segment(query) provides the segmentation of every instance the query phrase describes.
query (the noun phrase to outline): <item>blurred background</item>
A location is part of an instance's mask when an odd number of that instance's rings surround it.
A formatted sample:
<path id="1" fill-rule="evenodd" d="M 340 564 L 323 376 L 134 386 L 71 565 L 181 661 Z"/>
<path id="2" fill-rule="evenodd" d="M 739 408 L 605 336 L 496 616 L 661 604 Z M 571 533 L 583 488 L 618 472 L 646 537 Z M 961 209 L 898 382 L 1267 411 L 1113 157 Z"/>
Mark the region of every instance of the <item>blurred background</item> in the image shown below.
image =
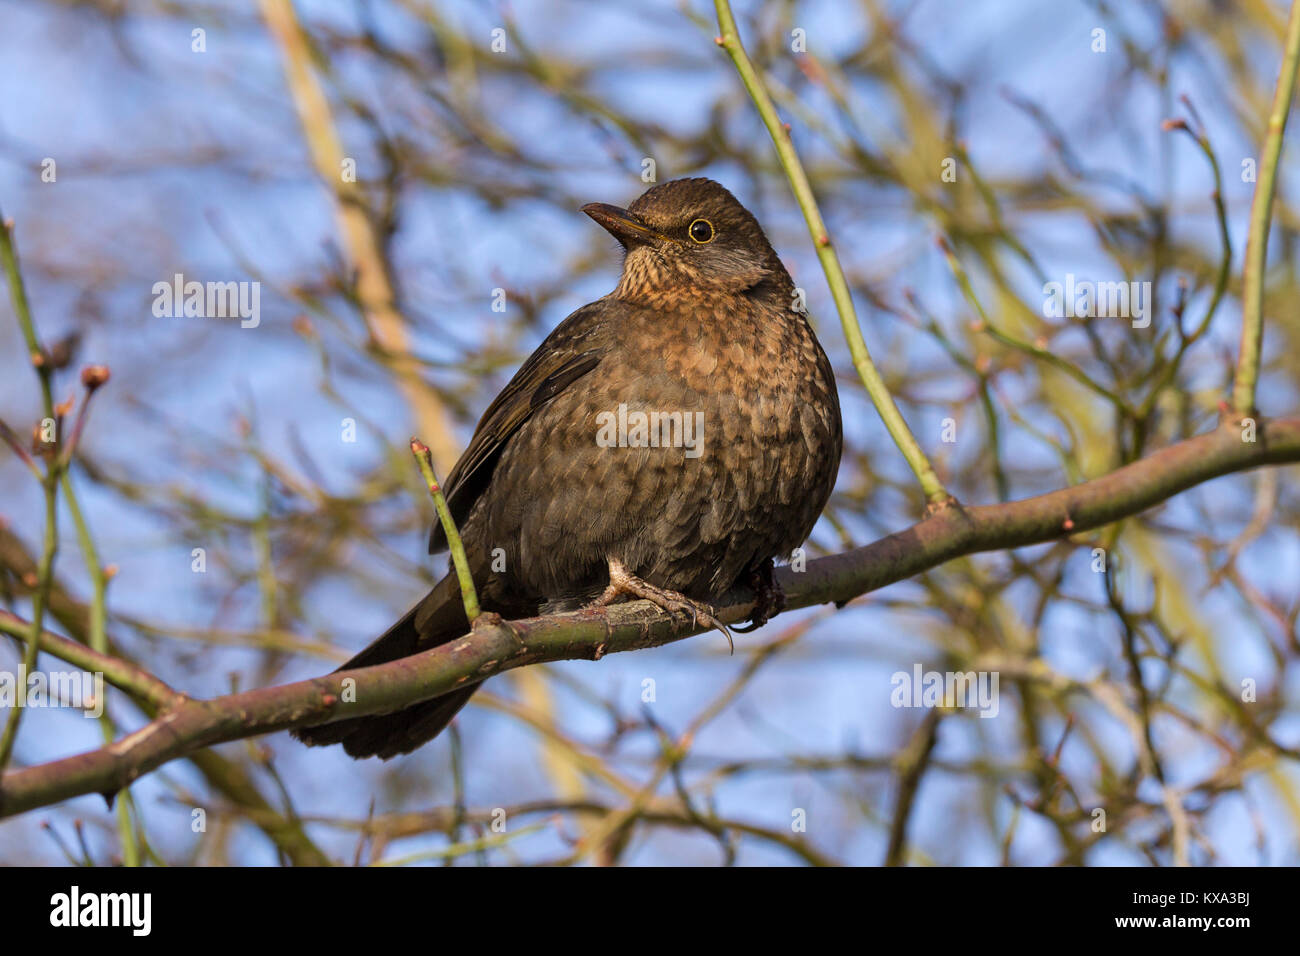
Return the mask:
<path id="1" fill-rule="evenodd" d="M 54 398 L 82 400 L 78 368 L 104 362 L 113 378 L 96 396 L 70 477 L 109 579 L 107 633 L 116 649 L 195 697 L 286 682 L 332 670 L 420 597 L 445 564 L 424 554 L 432 510 L 406 446 L 413 433 L 432 445 L 444 476 L 486 405 L 554 324 L 616 283 L 618 246 L 577 209 L 587 201 L 627 204 L 655 181 L 704 174 L 725 183 L 760 219 L 800 287 L 839 374 L 847 443 L 836 492 L 808 547 L 811 557 L 866 543 L 919 520 L 925 501 L 859 384 L 804 223 L 705 1 L 312 2 L 250 4 L 177 0 L 6 0 L 0 12 L 0 210 L 12 221 L 38 332 L 66 361 Z M 727 650 L 716 633 L 648 651 L 526 669 L 489 682 L 446 735 L 404 760 L 354 763 L 337 748 L 308 751 L 283 734 L 222 746 L 203 760 L 174 762 L 133 784 L 124 816 L 90 796 L 0 822 L 0 864 L 66 862 L 508 864 L 1299 864 L 1300 503 L 1294 466 L 1217 479 L 1121 525 L 1032 548 L 960 560 L 850 603 L 784 615 Z M 742 36 L 790 126 L 848 273 L 866 339 L 911 426 L 950 489 L 969 504 L 1030 496 L 1088 479 L 1214 426 L 1236 362 L 1242 248 L 1288 8 L 1272 0 L 910 0 L 736 3 Z M 1300 411 L 1295 148 L 1284 148 L 1266 288 L 1262 414 Z M 41 488 L 7 448 L 0 456 L 0 594 L 25 617 L 42 531 Z M 1002 660 L 998 715 L 892 706 L 892 674 L 988 668 Z M 1044 284 L 1067 279 L 1150 282 L 1150 322 L 1044 316 Z M 154 285 L 190 280 L 259 283 L 259 322 L 154 314 Z M 67 707 L 26 714 L 11 765 L 31 765 L 102 745 L 104 728 Z M 7 294 L 0 309 L 0 417 L 21 435 L 42 417 L 40 395 Z M 64 502 L 52 630 L 84 638 L 91 579 Z M 1016 342 L 1038 344 L 1084 373 L 1072 376 L 982 332 L 935 240 L 949 241 L 992 321 Z M 119 736 L 148 719 L 114 690 L 107 707 Z M 0 637 L 0 671 L 17 669 L 21 645 Z M 1214 175 L 1201 135 L 1221 169 L 1222 241 Z"/>

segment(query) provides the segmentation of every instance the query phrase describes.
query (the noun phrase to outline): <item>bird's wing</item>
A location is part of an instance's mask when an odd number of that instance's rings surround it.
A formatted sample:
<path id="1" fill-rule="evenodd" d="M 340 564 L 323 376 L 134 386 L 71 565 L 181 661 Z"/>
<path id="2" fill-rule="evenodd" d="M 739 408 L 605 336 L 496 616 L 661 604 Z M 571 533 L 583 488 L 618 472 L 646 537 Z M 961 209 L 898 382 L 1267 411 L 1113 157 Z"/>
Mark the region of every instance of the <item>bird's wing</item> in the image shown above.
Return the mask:
<path id="1" fill-rule="evenodd" d="M 600 301 L 576 310 L 554 330 L 525 362 L 509 383 L 487 408 L 478 425 L 471 441 L 447 479 L 445 489 L 449 510 L 457 525 L 464 521 L 474 503 L 487 485 L 506 442 L 536 411 L 595 368 L 608 348 L 609 339 L 605 323 L 600 321 L 604 311 Z M 441 522 L 435 522 L 430 534 L 429 551 L 436 554 L 448 546 Z"/>

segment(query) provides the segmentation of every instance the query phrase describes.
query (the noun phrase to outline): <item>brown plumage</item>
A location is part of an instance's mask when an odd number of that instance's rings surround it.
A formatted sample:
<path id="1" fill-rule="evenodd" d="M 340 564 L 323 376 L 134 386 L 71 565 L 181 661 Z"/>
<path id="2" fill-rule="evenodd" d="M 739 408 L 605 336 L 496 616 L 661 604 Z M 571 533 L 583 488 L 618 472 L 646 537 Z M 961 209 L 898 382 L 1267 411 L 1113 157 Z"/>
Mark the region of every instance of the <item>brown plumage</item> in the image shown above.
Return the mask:
<path id="1" fill-rule="evenodd" d="M 716 624 L 708 604 L 737 584 L 770 581 L 771 564 L 804 542 L 829 497 L 841 456 L 841 420 L 832 369 L 804 315 L 795 311 L 794 285 L 754 217 L 724 188 L 709 179 L 683 179 L 652 187 L 626 210 L 595 203 L 583 208 L 626 248 L 622 278 L 613 293 L 572 313 L 548 336 L 484 413 L 472 441 L 446 481 L 448 503 L 463 538 L 482 607 L 515 617 L 645 596 L 668 610 L 690 609 L 703 623 Z M 442 730 L 472 693 L 473 685 L 392 714 L 348 719 L 294 732 L 309 745 L 342 743 L 350 755 L 389 757 L 413 750 Z M 444 643 L 468 630 L 454 574 L 449 573 L 423 601 L 344 668 L 381 664 Z M 638 413 L 659 413 L 654 436 L 637 428 Z M 446 548 L 440 527 L 435 527 L 429 549 Z"/>

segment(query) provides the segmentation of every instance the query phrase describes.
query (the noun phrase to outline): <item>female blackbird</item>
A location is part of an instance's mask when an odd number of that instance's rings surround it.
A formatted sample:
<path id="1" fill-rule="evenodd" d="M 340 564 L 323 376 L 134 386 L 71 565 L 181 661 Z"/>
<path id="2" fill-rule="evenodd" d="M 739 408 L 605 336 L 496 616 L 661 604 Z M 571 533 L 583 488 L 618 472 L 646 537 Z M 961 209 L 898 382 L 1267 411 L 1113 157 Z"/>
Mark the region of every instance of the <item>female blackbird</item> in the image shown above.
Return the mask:
<path id="1" fill-rule="evenodd" d="M 482 607 L 513 618 L 639 597 L 725 631 L 708 604 L 739 583 L 770 582 L 772 562 L 804 542 L 830 495 L 842 452 L 842 425 L 833 371 L 799 305 L 793 282 L 752 214 L 718 183 L 697 177 L 667 182 L 649 189 L 626 209 L 595 202 L 582 208 L 626 249 L 621 279 L 612 293 L 574 312 L 549 335 L 485 412 L 470 443 L 446 481 L 447 500 L 463 540 Z M 473 684 L 394 713 L 344 719 L 294 732 L 310 745 L 341 743 L 352 757 L 407 753 L 439 734 L 474 691 Z M 469 630 L 454 573 L 448 573 L 419 604 L 375 642 L 343 666 L 348 669 L 384 663 L 452 640 Z M 431 554 L 447 547 L 440 526 L 434 526 Z"/>

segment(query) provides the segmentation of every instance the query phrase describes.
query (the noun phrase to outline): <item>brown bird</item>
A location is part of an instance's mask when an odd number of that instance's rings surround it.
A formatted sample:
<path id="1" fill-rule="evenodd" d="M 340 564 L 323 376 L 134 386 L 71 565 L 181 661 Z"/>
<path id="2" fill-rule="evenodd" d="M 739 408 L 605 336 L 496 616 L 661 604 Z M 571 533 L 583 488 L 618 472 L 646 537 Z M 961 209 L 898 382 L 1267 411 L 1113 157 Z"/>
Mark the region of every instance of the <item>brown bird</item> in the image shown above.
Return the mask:
<path id="1" fill-rule="evenodd" d="M 627 209 L 593 202 L 582 209 L 625 248 L 622 276 L 614 292 L 572 313 L 547 337 L 488 408 L 445 485 L 449 507 L 463 541 L 482 607 L 510 618 L 639 597 L 725 631 L 709 605 L 738 583 L 752 585 L 761 595 L 752 621 L 759 626 L 770 611 L 773 558 L 788 556 L 810 533 L 830 494 L 842 453 L 842 425 L 832 367 L 797 303 L 794 284 L 755 218 L 721 184 L 699 177 L 663 183 L 648 190 Z M 475 684 L 393 713 L 346 719 L 293 732 L 308 745 L 340 743 L 354 757 L 406 754 L 440 733 L 475 690 Z M 378 665 L 448 642 L 469 630 L 455 574 L 449 572 L 420 603 L 343 668 Z M 430 537 L 431 554 L 447 547 L 439 524 Z"/>

